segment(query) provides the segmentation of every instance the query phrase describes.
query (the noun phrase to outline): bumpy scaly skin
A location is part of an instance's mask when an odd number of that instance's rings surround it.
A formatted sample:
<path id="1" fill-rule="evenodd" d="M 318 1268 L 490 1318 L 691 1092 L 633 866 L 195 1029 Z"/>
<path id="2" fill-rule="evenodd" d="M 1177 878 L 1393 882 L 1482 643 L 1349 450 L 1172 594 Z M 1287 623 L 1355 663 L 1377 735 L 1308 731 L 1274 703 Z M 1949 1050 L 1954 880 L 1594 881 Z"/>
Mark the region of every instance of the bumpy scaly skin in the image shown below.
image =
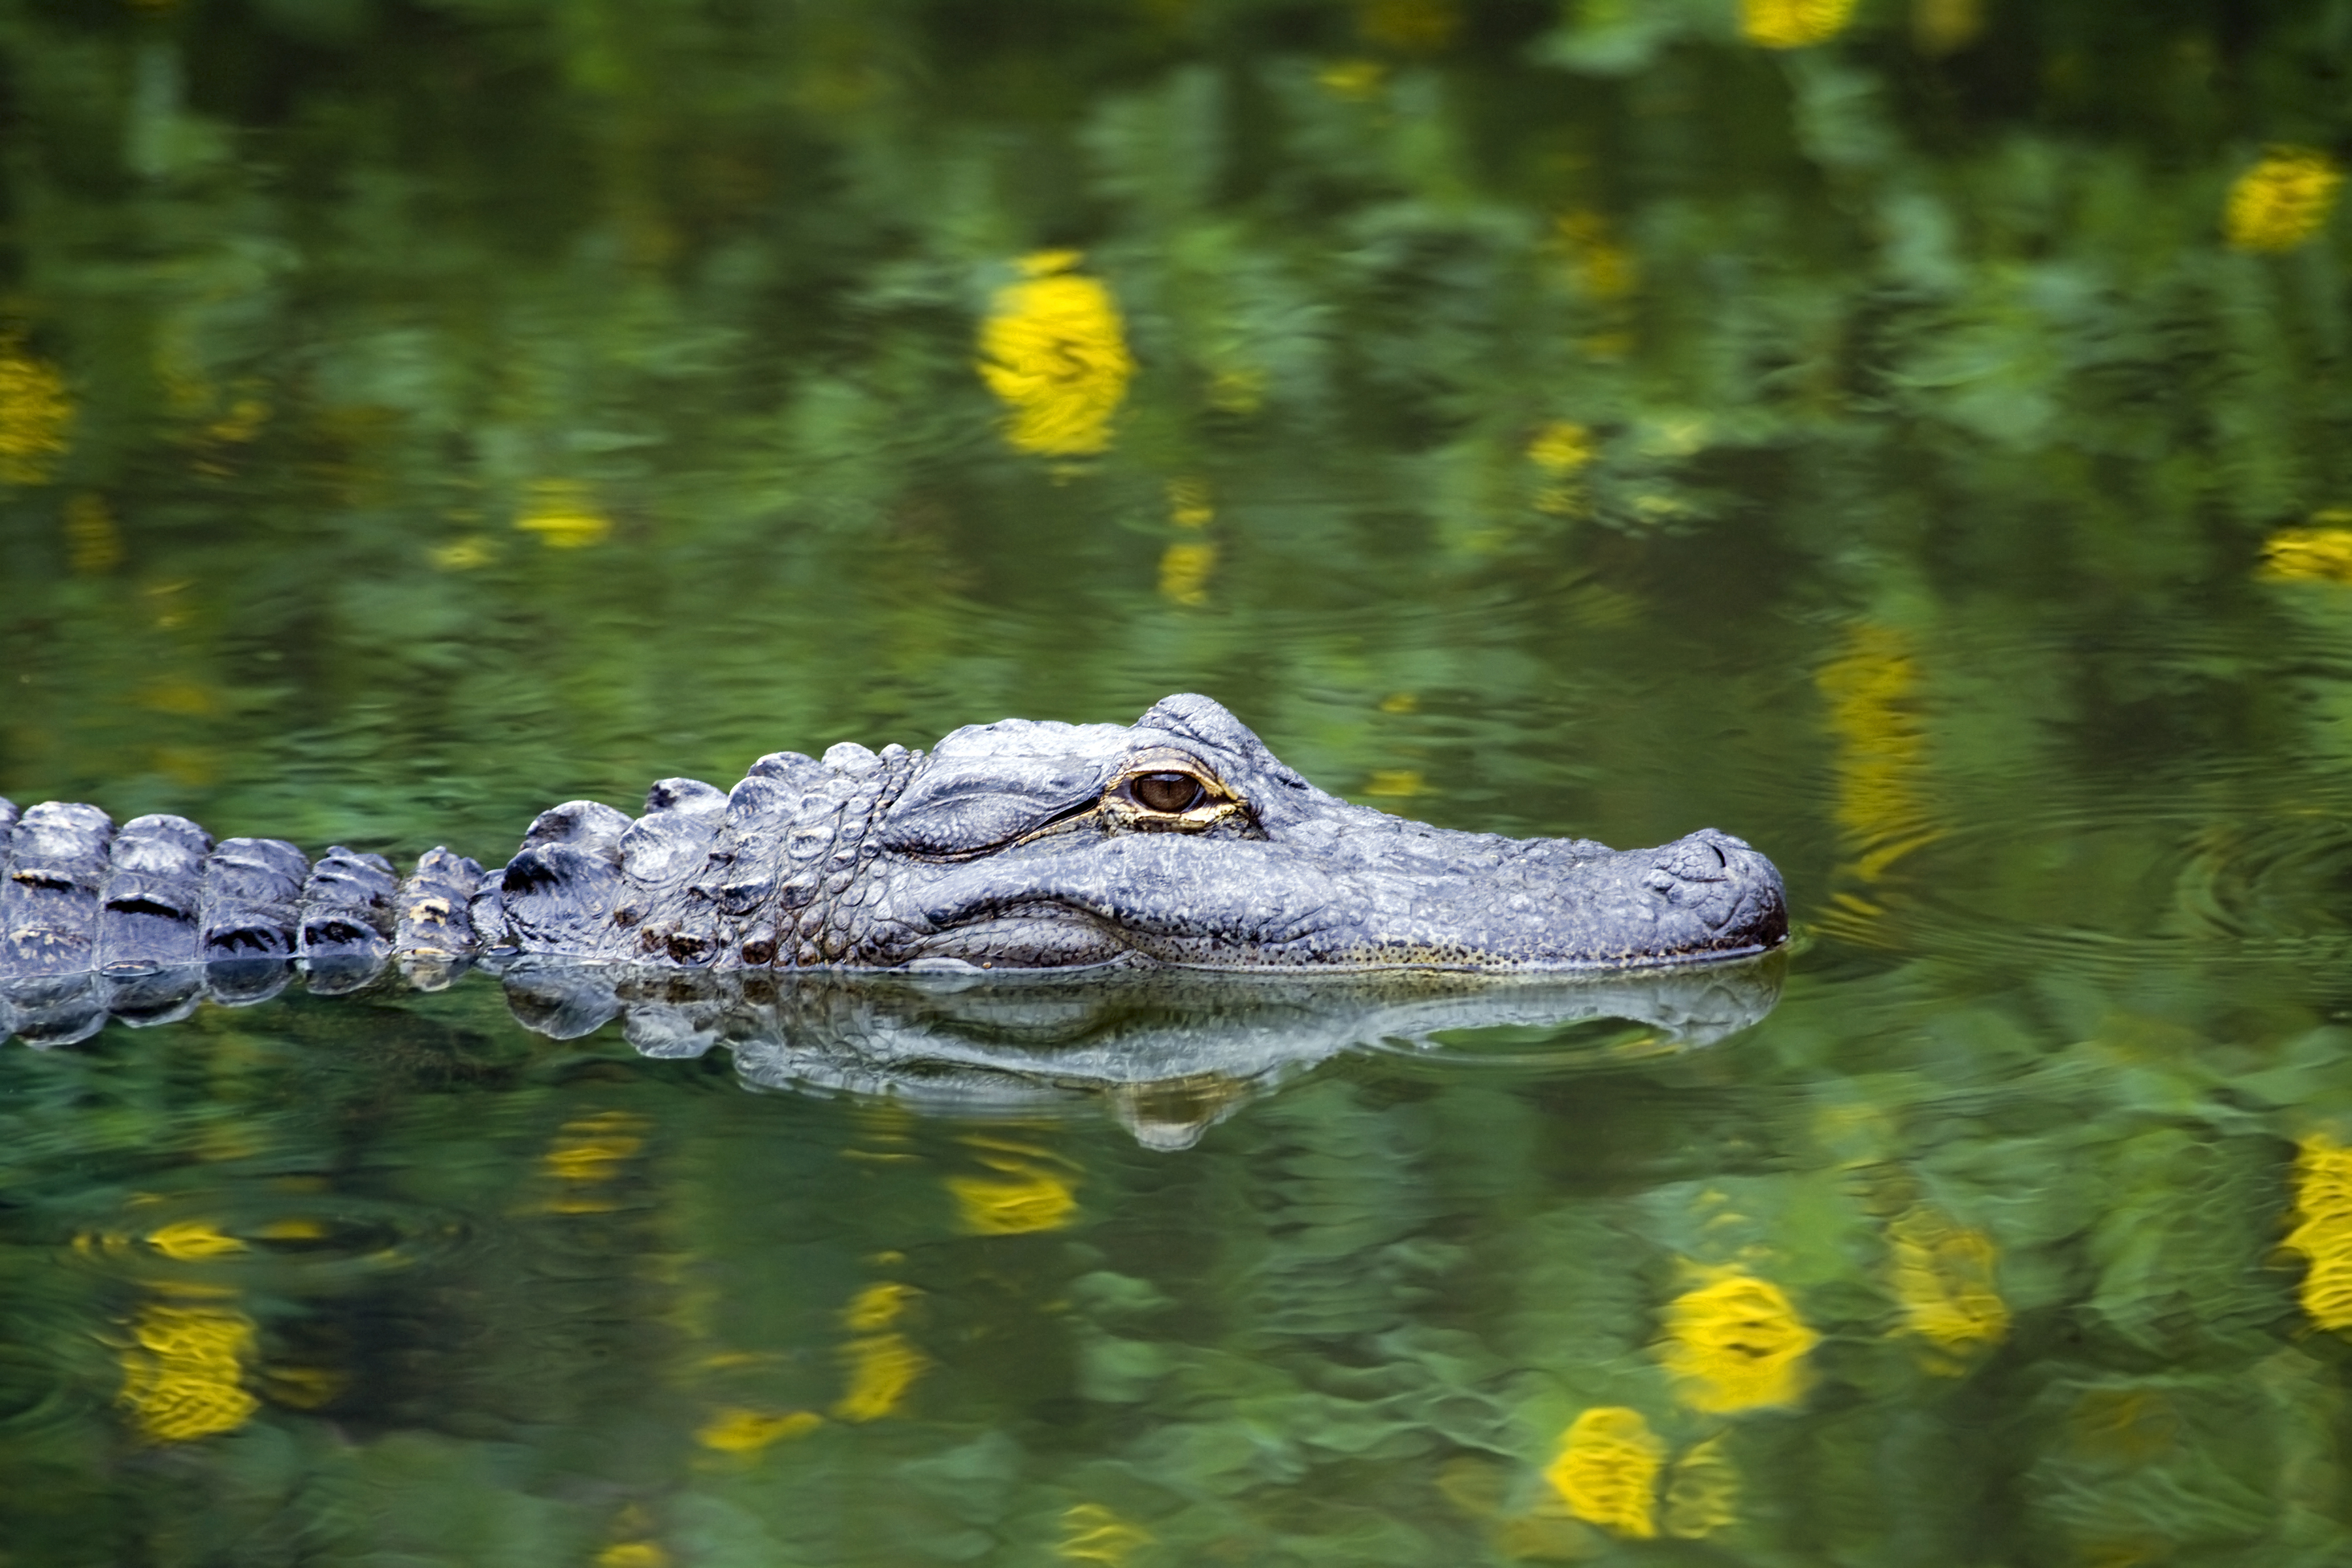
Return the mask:
<path id="1" fill-rule="evenodd" d="M 1225 968 L 1504 970 L 1647 967 L 1763 952 L 1786 941 L 1785 903 L 1778 872 L 1740 840 L 1706 829 L 1659 848 L 1620 853 L 1584 840 L 1520 840 L 1440 830 L 1348 804 L 1312 787 L 1214 701 L 1177 695 L 1129 727 L 1007 721 L 954 731 L 930 753 L 839 744 L 817 760 L 789 752 L 763 757 L 730 792 L 681 778 L 655 784 L 642 817 L 577 801 L 541 815 L 511 863 L 496 871 L 437 848 L 402 883 L 383 858 L 336 847 L 314 865 L 282 841 L 210 838 L 180 817 L 143 816 L 118 828 L 90 805 L 0 806 L 8 855 L 0 893 L 0 1032 L 57 1041 L 113 1015 L 148 1022 L 183 1014 L 200 994 L 243 1001 L 283 984 L 288 960 L 306 960 L 314 991 L 359 984 L 395 955 L 413 981 L 434 984 L 475 958 L 527 955 L 722 969 L 1037 968 L 1125 962 Z"/>

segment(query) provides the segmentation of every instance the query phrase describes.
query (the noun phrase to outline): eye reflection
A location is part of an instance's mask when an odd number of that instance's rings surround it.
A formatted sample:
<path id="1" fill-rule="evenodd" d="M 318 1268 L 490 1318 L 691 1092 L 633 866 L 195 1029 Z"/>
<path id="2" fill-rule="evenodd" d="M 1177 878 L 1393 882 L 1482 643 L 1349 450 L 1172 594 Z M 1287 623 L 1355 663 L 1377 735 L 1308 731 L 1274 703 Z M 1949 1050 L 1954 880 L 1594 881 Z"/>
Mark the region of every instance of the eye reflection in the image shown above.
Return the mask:
<path id="1" fill-rule="evenodd" d="M 1181 813 L 1202 803 L 1206 793 L 1198 780 L 1187 773 L 1171 771 L 1143 774 L 1133 779 L 1129 785 L 1130 793 L 1139 804 L 1155 812 Z"/>

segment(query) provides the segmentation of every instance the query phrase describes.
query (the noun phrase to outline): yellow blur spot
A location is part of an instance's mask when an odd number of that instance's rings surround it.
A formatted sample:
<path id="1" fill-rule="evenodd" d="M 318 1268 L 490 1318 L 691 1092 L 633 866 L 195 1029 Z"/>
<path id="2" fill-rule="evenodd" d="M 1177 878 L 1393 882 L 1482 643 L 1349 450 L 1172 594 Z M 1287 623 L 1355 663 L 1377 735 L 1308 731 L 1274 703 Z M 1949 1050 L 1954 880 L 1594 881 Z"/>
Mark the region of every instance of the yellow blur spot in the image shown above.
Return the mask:
<path id="1" fill-rule="evenodd" d="M 215 711 L 217 703 L 215 694 L 201 683 L 183 678 L 172 678 L 152 682 L 141 689 L 138 700 L 142 707 L 163 713 L 194 717 L 208 716 Z"/>
<path id="2" fill-rule="evenodd" d="M 1317 84 L 1335 97 L 1351 100 L 1368 100 L 1377 95 L 1386 81 L 1389 68 L 1378 61 L 1357 58 L 1331 62 L 1319 68 L 1316 75 Z"/>
<path id="3" fill-rule="evenodd" d="M 175 1261 L 200 1261 L 248 1251 L 246 1243 L 219 1230 L 207 1222 L 193 1220 L 168 1226 L 149 1234 L 146 1241 L 155 1251 Z"/>
<path id="4" fill-rule="evenodd" d="M 2179 1415 L 2164 1392 L 2142 1387 L 2109 1385 L 2086 1389 L 2067 1416 L 2068 1434 L 2073 1448 L 2085 1458 L 2111 1464 L 2139 1465 L 2159 1458 L 2174 1447 L 2181 1426 Z"/>
<path id="5" fill-rule="evenodd" d="M 1181 478 L 1170 480 L 1167 487 L 1171 521 L 1180 528 L 1195 529 L 1203 528 L 1214 520 L 1216 515 L 1207 481 L 1197 478 Z"/>
<path id="6" fill-rule="evenodd" d="M 2302 1141 L 2293 1180 L 2296 1221 L 2284 1246 L 2305 1256 L 2310 1263 L 2299 1291 L 2304 1310 L 2316 1326 L 2326 1331 L 2352 1330 L 2352 1150 L 2322 1134 L 2315 1134 Z"/>
<path id="7" fill-rule="evenodd" d="M 1358 0 L 1358 27 L 1364 38 L 1371 44 L 1406 53 L 1433 53 L 1449 46 L 1459 28 L 1461 16 L 1454 0 Z"/>
<path id="8" fill-rule="evenodd" d="M 152 752 L 152 764 L 155 770 L 177 782 L 194 787 L 207 786 L 215 781 L 218 773 L 215 752 L 207 748 L 179 746 L 158 746 Z"/>
<path id="9" fill-rule="evenodd" d="M 581 548 L 599 543 L 611 533 L 611 521 L 596 507 L 588 488 L 575 481 L 553 479 L 534 482 L 530 488 L 528 502 L 515 522 L 516 530 L 537 533 L 547 547 L 565 549 Z"/>
<path id="10" fill-rule="evenodd" d="M 1573 478 L 1592 462 L 1598 450 L 1591 431 L 1584 425 L 1557 420 L 1541 427 L 1531 440 L 1525 455 L 1548 480 L 1538 491 L 1534 503 L 1538 510 L 1550 515 L 1577 516 L 1587 510 L 1580 488 Z"/>
<path id="11" fill-rule="evenodd" d="M 2265 543 L 2260 575 L 2273 581 L 2323 581 L 2352 584 L 2352 528 L 2323 526 L 2284 529 L 2273 534 Z"/>
<path id="12" fill-rule="evenodd" d="M 1929 1362 L 1933 1370 L 1957 1373 L 1960 1364 L 1948 1357 L 1961 1356 L 1997 1342 L 2005 1336 L 2011 1315 L 1995 1285 L 1996 1247 L 1984 1230 L 1957 1226 L 1935 1210 L 1916 1205 L 1889 1223 L 1888 1234 L 1892 1253 L 1891 1286 L 1904 1314 L 1903 1329 L 1948 1355 Z"/>
<path id="13" fill-rule="evenodd" d="M 1565 477 L 1580 471 L 1592 461 L 1597 450 L 1590 429 L 1582 425 L 1565 421 L 1557 421 L 1545 425 L 1529 442 L 1526 455 L 1543 472 L 1555 477 Z"/>
<path id="14" fill-rule="evenodd" d="M 1544 1474 L 1574 1516 L 1633 1539 L 1651 1539 L 1656 1534 L 1654 1516 L 1656 1483 L 1665 1449 L 1639 1412 L 1627 1407 L 1607 1406 L 1584 1410 L 1563 1434 L 1561 1452 Z"/>
<path id="15" fill-rule="evenodd" d="M 16 333 L 0 333 L 0 482 L 26 486 L 47 481 L 56 458 L 68 450 L 68 433 L 76 412 L 60 372 L 54 364 L 28 354 Z"/>
<path id="16" fill-rule="evenodd" d="M 1366 796 L 1375 798 L 1409 798 L 1426 793 L 1426 784 L 1423 774 L 1415 770 L 1377 770 L 1370 773 L 1362 792 Z"/>
<path id="17" fill-rule="evenodd" d="M 1749 42 L 1765 48 L 1788 49 L 1821 44 L 1833 37 L 1844 28 L 1853 9 L 1854 0 L 1740 0 L 1741 33 Z"/>
<path id="18" fill-rule="evenodd" d="M 1659 1360 L 1676 1383 L 1678 1396 L 1694 1410 L 1723 1414 L 1791 1404 L 1800 1399 L 1811 1381 L 1804 1359 L 1820 1337 L 1801 1321 L 1788 1297 L 1777 1285 L 1736 1268 L 1726 1268 L 1668 1305 L 1665 1336 L 1658 1347 Z"/>
<path id="19" fill-rule="evenodd" d="M 1927 810 L 1922 786 L 1927 737 L 1911 706 L 1919 682 L 1917 664 L 1904 636 L 1892 628 L 1864 624 L 1849 631 L 1844 650 L 1816 675 L 1816 686 L 1829 700 L 1829 726 L 1838 741 L 1836 818 L 1856 857 L 1845 868 L 1864 882 L 1877 881 L 1893 862 L 1939 836 Z"/>
<path id="20" fill-rule="evenodd" d="M 1633 252 L 1614 237 L 1607 217 L 1597 210 L 1580 209 L 1555 218 L 1555 234 L 1568 262 L 1570 281 L 1587 296 L 1603 301 L 1622 299 L 1634 291 L 1639 273 Z"/>
<path id="21" fill-rule="evenodd" d="M 1738 1473 L 1722 1449 L 1722 1439 L 1717 1436 L 1695 1445 L 1675 1463 L 1667 1484 L 1663 1524 L 1666 1534 L 1682 1539 L 1702 1539 L 1737 1524 L 1740 1485 Z"/>
<path id="22" fill-rule="evenodd" d="M 297 1409 L 310 1410 L 324 1406 L 342 1393 L 350 1382 L 343 1373 L 327 1366 L 267 1366 L 260 1371 L 266 1392 L 274 1402 Z"/>
<path id="23" fill-rule="evenodd" d="M 1135 1551 L 1152 1542 L 1155 1538 L 1140 1527 L 1124 1521 L 1104 1506 L 1081 1503 L 1069 1509 L 1061 1517 L 1066 1534 L 1055 1549 L 1058 1555 L 1069 1560 L 1094 1562 L 1118 1568 Z"/>
<path id="24" fill-rule="evenodd" d="M 803 1436 L 823 1425 L 823 1417 L 805 1409 L 772 1415 L 742 1407 L 721 1407 L 695 1435 L 699 1445 L 717 1451 L 731 1453 L 754 1453 L 777 1442 Z"/>
<path id="25" fill-rule="evenodd" d="M 1389 694 L 1378 705 L 1380 710 L 1388 713 L 1400 715 L 1414 713 L 1418 708 L 1417 695 L 1409 691 L 1399 691 Z"/>
<path id="26" fill-rule="evenodd" d="M 252 1357 L 256 1337 L 255 1323 L 242 1313 L 218 1307 L 150 1305 L 130 1326 L 133 1341 L 118 1354 L 124 1379 L 119 1401 L 129 1407 L 140 1436 L 153 1442 L 181 1442 L 236 1429 L 257 1409 L 257 1401 L 242 1388 L 242 1365 Z"/>
<path id="27" fill-rule="evenodd" d="M 2231 184 L 2225 205 L 2224 228 L 2228 243 L 2236 249 L 2273 254 L 2294 248 L 2316 235 L 2330 216 L 2345 176 L 2329 154 L 2312 148 L 2273 147 Z"/>
<path id="28" fill-rule="evenodd" d="M 476 569 L 490 563 L 496 557 L 488 536 L 476 534 L 463 537 L 447 544 L 431 548 L 427 553 L 434 565 L 444 571 L 463 571 Z"/>
<path id="29" fill-rule="evenodd" d="M 205 428 L 205 435 L 210 439 L 227 444 L 243 444 L 253 440 L 272 412 L 266 403 L 255 397 L 241 397 L 233 402 L 226 415 Z"/>
<path id="30" fill-rule="evenodd" d="M 903 1334 L 887 1333 L 852 1339 L 843 1346 L 842 1354 L 849 1368 L 848 1388 L 832 1410 L 835 1416 L 846 1422 L 866 1423 L 891 1415 L 901 1406 L 907 1394 L 929 1363 Z"/>
<path id="31" fill-rule="evenodd" d="M 1076 251 L 1047 251 L 1026 258 L 1019 265 L 1026 279 L 999 290 L 981 331 L 978 374 L 1011 413 L 1004 436 L 1016 450 L 1052 456 L 1076 456 L 1099 452 L 1110 446 L 1110 424 L 1136 367 L 1125 342 L 1122 319 L 1105 283 L 1067 270 L 1081 258 Z"/>
<path id="32" fill-rule="evenodd" d="M 1983 0 L 1913 0 L 1912 28 L 1915 46 L 1922 53 L 1933 57 L 1952 53 L 1967 46 L 1981 33 L 1984 24 Z"/>
<path id="33" fill-rule="evenodd" d="M 1195 606 L 1207 602 L 1207 584 L 1213 572 L 1219 554 L 1218 545 L 1210 542 L 1180 541 L 1167 545 L 1159 565 L 1159 593 L 1174 604 Z"/>
<path id="34" fill-rule="evenodd" d="M 671 1559 L 663 1548 L 652 1542 L 638 1541 L 616 1543 L 601 1551 L 593 1561 L 597 1568 L 667 1568 Z"/>
<path id="35" fill-rule="evenodd" d="M 978 1235 L 1013 1235 L 1066 1228 L 1076 1211 L 1076 1201 L 1071 1182 L 1053 1173 L 992 1161 L 1003 1173 L 994 1176 L 950 1176 L 946 1184 L 956 1202 L 961 1223 L 966 1230 Z"/>
<path id="36" fill-rule="evenodd" d="M 909 1301 L 920 1292 L 914 1288 L 901 1283 L 886 1281 L 869 1287 L 856 1297 L 843 1313 L 844 1324 L 855 1332 L 870 1333 L 887 1329 L 901 1316 Z"/>
<path id="37" fill-rule="evenodd" d="M 542 1159 L 546 1173 L 560 1181 L 586 1184 L 600 1184 L 613 1179 L 625 1162 L 643 1150 L 643 1119 L 625 1112 L 611 1111 L 569 1122 L 562 1128 L 558 1141 Z"/>
<path id="38" fill-rule="evenodd" d="M 324 1239 L 331 1234 L 327 1225 L 313 1219 L 291 1217 L 269 1222 L 257 1228 L 253 1233 L 261 1239 L 274 1241 L 309 1241 Z"/>
<path id="39" fill-rule="evenodd" d="M 76 494 L 66 506 L 64 525 L 69 568 L 80 574 L 102 574 L 121 563 L 127 552 L 119 529 L 103 498 L 91 491 Z"/>
<path id="40" fill-rule="evenodd" d="M 1211 406 L 1220 412 L 1236 415 L 1255 413 L 1263 405 L 1266 376 L 1263 371 L 1247 368 L 1221 368 L 1213 373 L 1206 396 Z"/>

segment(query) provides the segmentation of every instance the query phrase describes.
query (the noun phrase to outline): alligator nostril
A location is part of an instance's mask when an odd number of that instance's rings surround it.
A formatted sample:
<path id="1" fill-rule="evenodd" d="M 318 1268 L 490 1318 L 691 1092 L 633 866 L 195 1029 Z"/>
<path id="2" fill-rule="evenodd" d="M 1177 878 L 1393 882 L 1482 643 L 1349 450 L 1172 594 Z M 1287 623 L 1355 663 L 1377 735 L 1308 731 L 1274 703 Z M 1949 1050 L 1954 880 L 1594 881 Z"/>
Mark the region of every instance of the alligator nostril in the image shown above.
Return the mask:
<path id="1" fill-rule="evenodd" d="M 1675 886 L 1677 879 L 1672 872 L 1662 866 L 1652 869 L 1643 879 L 1644 885 L 1653 890 L 1662 894 L 1668 892 Z"/>
<path id="2" fill-rule="evenodd" d="M 1718 865 L 1727 867 L 1728 863 L 1727 858 L 1723 852 L 1722 847 L 1718 845 L 1709 842 L 1707 846 L 1714 853 Z"/>

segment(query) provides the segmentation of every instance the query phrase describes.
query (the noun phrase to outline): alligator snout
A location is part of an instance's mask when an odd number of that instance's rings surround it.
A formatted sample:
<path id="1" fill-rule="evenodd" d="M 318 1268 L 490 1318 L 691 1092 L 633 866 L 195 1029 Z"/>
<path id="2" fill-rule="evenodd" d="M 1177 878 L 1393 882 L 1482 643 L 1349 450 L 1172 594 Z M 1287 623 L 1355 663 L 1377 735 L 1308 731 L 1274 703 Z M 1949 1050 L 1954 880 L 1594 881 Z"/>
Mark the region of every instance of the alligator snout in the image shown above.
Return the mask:
<path id="1" fill-rule="evenodd" d="M 1709 946 L 1777 946 L 1787 935 L 1785 899 L 1778 873 L 1769 861 L 1741 839 L 1708 827 L 1651 852 L 1656 859 L 1641 884 L 1671 909 L 1698 921 L 1718 939 Z"/>

